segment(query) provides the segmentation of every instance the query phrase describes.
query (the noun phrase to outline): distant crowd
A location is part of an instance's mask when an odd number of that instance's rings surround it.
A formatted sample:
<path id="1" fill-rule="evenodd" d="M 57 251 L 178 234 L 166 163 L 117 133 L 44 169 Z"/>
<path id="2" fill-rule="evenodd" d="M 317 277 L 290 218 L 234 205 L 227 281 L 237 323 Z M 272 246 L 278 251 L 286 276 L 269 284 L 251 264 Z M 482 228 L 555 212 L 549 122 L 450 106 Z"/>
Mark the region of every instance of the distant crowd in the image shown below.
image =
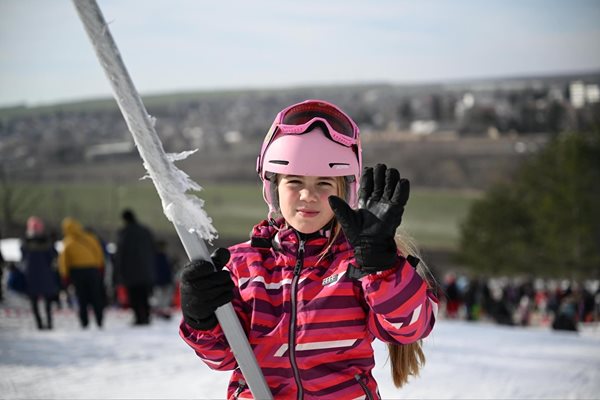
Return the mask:
<path id="1" fill-rule="evenodd" d="M 449 273 L 444 277 L 442 299 L 440 307 L 441 316 L 450 319 L 465 319 L 471 321 L 485 320 L 505 325 L 528 326 L 549 326 L 557 330 L 577 331 L 580 323 L 598 322 L 600 314 L 600 285 L 598 279 L 581 282 L 566 280 L 555 280 L 512 278 L 493 278 L 487 279 L 479 277 L 470 278 Z"/>
<path id="2" fill-rule="evenodd" d="M 84 329 L 89 327 L 91 318 L 99 329 L 103 328 L 105 308 L 110 306 L 130 309 L 132 316 L 131 324 L 135 326 L 149 325 L 153 317 L 169 319 L 178 301 L 174 276 L 177 262 L 168 254 L 166 241 L 156 239 L 150 229 L 138 222 L 133 211 L 125 209 L 122 213 L 123 225 L 117 233 L 117 242 L 113 244 L 108 243 L 90 227 L 84 227 L 75 218 L 67 217 L 62 220 L 62 241 L 58 241 L 47 230 L 43 220 L 36 216 L 31 216 L 26 223 L 26 231 L 21 239 L 21 260 L 4 260 L 0 252 L 0 302 L 4 299 L 5 290 L 12 291 L 28 299 L 37 328 L 41 330 L 53 330 L 53 309 L 67 307 L 76 310 L 80 325 Z"/>
<path id="3" fill-rule="evenodd" d="M 102 328 L 105 307 L 117 307 L 131 309 L 133 326 L 149 325 L 153 317 L 169 319 L 179 303 L 176 274 L 178 267 L 177 262 L 168 252 L 166 241 L 156 239 L 150 229 L 138 222 L 133 210 L 122 211 L 123 226 L 117 233 L 117 243 L 109 244 L 90 227 L 85 227 L 69 216 L 62 221 L 62 241 L 58 247 L 57 242 L 47 231 L 41 218 L 33 216 L 27 220 L 26 231 L 21 241 L 21 261 L 4 261 L 0 252 L 0 302 L 7 289 L 22 295 L 29 300 L 37 329 L 53 329 L 52 314 L 54 308 L 68 307 L 77 310 L 81 328 L 87 328 L 92 314 L 97 327 Z M 579 323 L 600 322 L 600 282 L 596 280 L 582 282 L 535 279 L 469 277 L 448 272 L 441 283 L 440 318 L 463 319 L 470 321 L 489 321 L 504 325 L 525 326 L 548 326 L 558 330 L 578 331 Z M 39 310 L 43 306 L 44 316 Z"/>

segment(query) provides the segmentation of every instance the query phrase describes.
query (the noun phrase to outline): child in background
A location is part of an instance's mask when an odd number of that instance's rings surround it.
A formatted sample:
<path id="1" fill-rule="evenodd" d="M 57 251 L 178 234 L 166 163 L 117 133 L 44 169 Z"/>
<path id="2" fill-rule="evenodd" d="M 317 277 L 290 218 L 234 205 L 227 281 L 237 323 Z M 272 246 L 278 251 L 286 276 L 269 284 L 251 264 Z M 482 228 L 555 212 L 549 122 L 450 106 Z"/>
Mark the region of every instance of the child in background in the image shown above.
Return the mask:
<path id="1" fill-rule="evenodd" d="M 173 263 L 167 252 L 167 242 L 163 239 L 161 239 L 156 242 L 155 284 L 153 290 L 153 310 L 155 314 L 164 319 L 171 319 L 171 314 L 172 302 L 174 285 L 173 278 Z"/>
<path id="2" fill-rule="evenodd" d="M 32 216 L 28 218 L 26 226 L 26 234 L 21 247 L 22 259 L 27 285 L 27 290 L 36 324 L 39 330 L 46 329 L 50 330 L 53 328 L 52 311 L 52 303 L 59 291 L 59 287 L 56 278 L 56 271 L 55 264 L 58 254 L 54 247 L 54 243 L 46 233 L 44 223 L 39 217 Z M 44 324 L 41 317 L 38 304 L 40 299 L 43 299 L 46 316 Z"/>
<path id="3" fill-rule="evenodd" d="M 182 321 L 179 335 L 211 369 L 233 371 L 228 390 L 228 398 L 248 398 L 252 397 L 214 313 L 217 307 L 232 301 L 273 396 L 282 399 L 379 398 L 377 383 L 372 374 L 374 363 L 373 339 L 388 342 L 393 379 L 398 387 L 405 383 L 410 375 L 416 375 L 425 359 L 419 341 L 432 331 L 437 310 L 437 300 L 425 276 L 426 270 L 406 241 L 396 234 L 409 196 L 409 182 L 394 169 L 380 164 L 362 171 L 361 147 L 358 126 L 339 107 L 321 100 L 310 100 L 287 107 L 278 114 L 265 138 L 256 168 L 263 183 L 263 195 L 269 208 L 268 218 L 254 227 L 250 241 L 225 249 L 217 249 L 212 258 L 217 270 L 207 261 L 192 261 L 185 266 L 181 278 Z"/>

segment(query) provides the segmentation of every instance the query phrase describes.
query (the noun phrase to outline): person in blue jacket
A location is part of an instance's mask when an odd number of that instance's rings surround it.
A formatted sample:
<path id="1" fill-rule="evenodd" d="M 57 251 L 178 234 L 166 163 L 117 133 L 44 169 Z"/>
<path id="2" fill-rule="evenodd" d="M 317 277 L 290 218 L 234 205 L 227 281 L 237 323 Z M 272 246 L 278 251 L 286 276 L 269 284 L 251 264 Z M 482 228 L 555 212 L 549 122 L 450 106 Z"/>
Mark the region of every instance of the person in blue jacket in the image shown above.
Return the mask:
<path id="1" fill-rule="evenodd" d="M 51 239 L 45 232 L 43 221 L 39 217 L 31 216 L 27 221 L 27 227 L 26 234 L 21 249 L 25 275 L 27 283 L 27 290 L 36 324 L 38 329 L 52 329 L 53 325 L 52 316 L 52 303 L 59 291 L 55 273 L 55 265 L 57 254 Z M 46 316 L 44 325 L 41 317 L 38 302 L 43 299 Z"/>

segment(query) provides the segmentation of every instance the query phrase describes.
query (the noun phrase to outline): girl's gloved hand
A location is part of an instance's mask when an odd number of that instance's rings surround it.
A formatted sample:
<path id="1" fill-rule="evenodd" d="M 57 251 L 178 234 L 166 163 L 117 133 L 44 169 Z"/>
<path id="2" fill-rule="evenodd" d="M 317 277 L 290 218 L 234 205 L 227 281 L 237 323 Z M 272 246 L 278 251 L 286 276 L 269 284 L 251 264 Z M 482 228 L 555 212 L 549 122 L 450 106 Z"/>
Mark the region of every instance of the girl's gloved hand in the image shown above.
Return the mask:
<path id="1" fill-rule="evenodd" d="M 400 224 L 409 195 L 410 187 L 409 180 L 401 178 L 399 172 L 393 168 L 388 168 L 383 164 L 377 164 L 374 169 L 369 167 L 364 168 L 359 191 L 359 208 L 355 211 L 341 198 L 334 196 L 329 196 L 329 203 L 347 238 L 354 249 L 356 261 L 364 272 L 372 273 L 388 269 L 394 265 L 397 253 L 397 249 L 394 239 L 396 230 Z"/>
<path id="2" fill-rule="evenodd" d="M 220 306 L 232 301 L 234 284 L 228 271 L 221 269 L 228 263 L 230 256 L 229 250 L 219 247 L 211 256 L 214 266 L 209 261 L 201 260 L 195 260 L 186 264 L 183 269 L 180 282 L 181 308 L 185 322 L 193 328 L 199 330 L 209 330 L 215 327 L 218 321 L 214 312 Z"/>

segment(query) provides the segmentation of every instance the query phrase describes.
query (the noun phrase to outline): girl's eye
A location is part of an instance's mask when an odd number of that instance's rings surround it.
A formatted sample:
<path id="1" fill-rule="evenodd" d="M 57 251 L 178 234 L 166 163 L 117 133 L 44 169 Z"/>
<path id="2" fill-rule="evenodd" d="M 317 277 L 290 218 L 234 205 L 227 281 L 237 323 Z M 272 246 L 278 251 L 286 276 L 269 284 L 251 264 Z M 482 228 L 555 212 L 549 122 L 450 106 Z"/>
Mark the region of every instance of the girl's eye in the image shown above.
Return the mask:
<path id="1" fill-rule="evenodd" d="M 319 185 L 325 187 L 331 187 L 333 186 L 331 182 L 327 181 L 323 181 L 319 182 Z"/>

